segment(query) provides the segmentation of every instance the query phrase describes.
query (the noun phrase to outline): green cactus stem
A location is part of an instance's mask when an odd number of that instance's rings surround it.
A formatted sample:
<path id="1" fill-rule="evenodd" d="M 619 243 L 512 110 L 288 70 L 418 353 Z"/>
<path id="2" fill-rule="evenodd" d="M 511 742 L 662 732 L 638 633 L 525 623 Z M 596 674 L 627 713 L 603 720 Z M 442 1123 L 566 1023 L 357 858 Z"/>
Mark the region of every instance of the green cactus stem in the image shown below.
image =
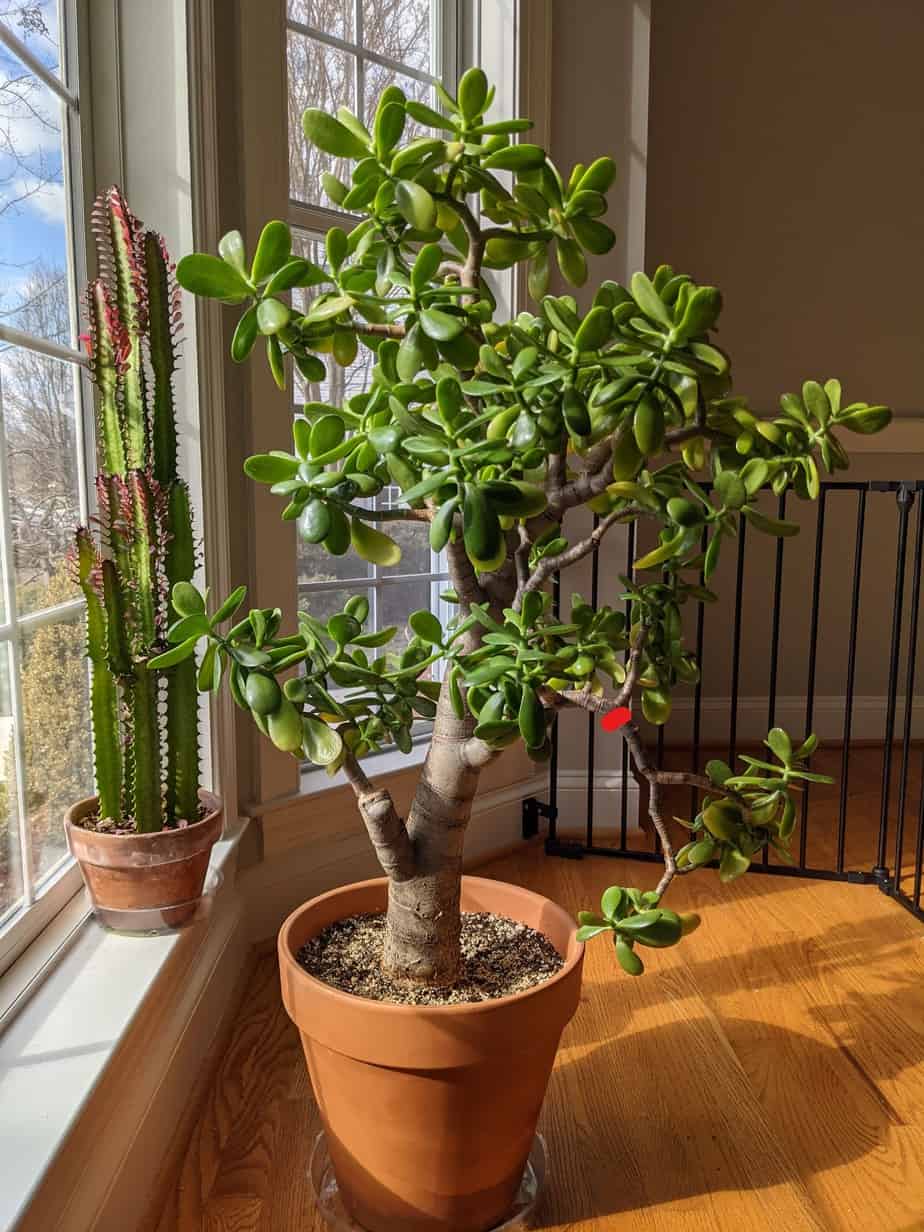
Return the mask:
<path id="1" fill-rule="evenodd" d="M 130 474 L 129 481 L 132 518 L 130 547 L 131 555 L 131 571 L 138 651 L 141 656 L 146 657 L 145 650 L 153 645 L 158 629 L 158 614 L 164 598 L 159 593 L 156 562 L 158 549 L 158 528 L 156 524 L 156 495 L 148 478 L 143 472 L 135 471 Z"/>
<path id="2" fill-rule="evenodd" d="M 196 820 L 198 813 L 199 759 L 197 734 L 198 716 L 198 701 L 195 660 L 191 657 L 167 671 L 166 741 L 167 755 L 165 792 L 165 812 L 168 825 L 180 819 Z M 185 484 L 178 482 L 171 486 L 168 507 L 168 540 L 166 554 L 166 573 L 169 591 L 178 581 L 191 581 L 195 567 L 195 555 L 188 490 Z"/>
<path id="3" fill-rule="evenodd" d="M 122 770 L 119 740 L 118 697 L 115 680 L 108 666 L 106 615 L 92 578 L 98 572 L 99 560 L 88 531 L 82 527 L 77 534 L 78 580 L 87 604 L 87 655 L 91 664 L 91 709 L 95 770 L 100 816 L 121 820 Z"/>
<path id="4" fill-rule="evenodd" d="M 149 358 L 154 377 L 154 385 L 151 424 L 154 476 L 160 484 L 166 485 L 177 480 L 177 435 L 172 381 L 176 363 L 173 327 L 178 317 L 178 289 L 171 276 L 162 238 L 151 230 L 143 234 L 144 264 L 148 296 Z"/>
<path id="5" fill-rule="evenodd" d="M 125 444 L 126 464 L 129 469 L 144 468 L 147 462 L 148 418 L 145 396 L 142 339 L 146 321 L 143 269 L 138 257 L 137 240 L 139 225 L 118 189 L 112 188 L 98 199 L 93 214 L 101 267 L 113 278 L 120 325 L 124 335 L 120 369 L 122 431 Z"/>
<path id="6" fill-rule="evenodd" d="M 157 676 L 147 670 L 146 661 L 137 664 L 135 680 L 125 688 L 129 707 L 133 768 L 132 781 L 129 787 L 132 811 L 136 830 L 140 833 L 159 831 L 163 826 L 161 790 L 161 764 Z"/>
<path id="7" fill-rule="evenodd" d="M 87 297 L 90 332 L 85 338 L 89 354 L 91 370 L 98 390 L 97 408 L 103 466 L 110 474 L 123 475 L 127 467 L 118 399 L 118 376 L 119 356 L 122 346 L 121 329 L 108 288 L 100 279 L 90 284 Z"/>

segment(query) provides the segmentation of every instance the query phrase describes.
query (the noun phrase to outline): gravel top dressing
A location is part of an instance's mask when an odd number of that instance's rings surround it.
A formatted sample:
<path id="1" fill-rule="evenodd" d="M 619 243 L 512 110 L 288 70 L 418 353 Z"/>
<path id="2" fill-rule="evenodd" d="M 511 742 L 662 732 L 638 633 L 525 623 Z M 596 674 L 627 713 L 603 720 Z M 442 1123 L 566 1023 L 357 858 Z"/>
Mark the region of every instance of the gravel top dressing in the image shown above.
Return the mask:
<path id="1" fill-rule="evenodd" d="M 460 979 L 451 987 L 410 987 L 391 980 L 381 969 L 385 927 L 385 914 L 358 914 L 333 923 L 299 949 L 297 960 L 310 974 L 341 991 L 375 1000 L 405 1004 L 436 1005 L 481 1002 L 521 992 L 550 978 L 563 967 L 563 959 L 545 935 L 521 923 L 492 913 L 462 913 L 462 969 Z"/>
<path id="2" fill-rule="evenodd" d="M 123 819 L 118 822 L 111 818 L 100 818 L 99 814 L 95 813 L 76 820 L 71 823 L 79 828 L 92 832 L 116 836 L 135 836 L 139 833 L 131 819 Z M 162 832 L 167 832 L 185 829 L 192 823 L 185 819 L 180 819 L 173 826 L 165 825 Z M 200 804 L 199 814 L 195 822 L 203 821 L 209 812 L 208 808 Z"/>

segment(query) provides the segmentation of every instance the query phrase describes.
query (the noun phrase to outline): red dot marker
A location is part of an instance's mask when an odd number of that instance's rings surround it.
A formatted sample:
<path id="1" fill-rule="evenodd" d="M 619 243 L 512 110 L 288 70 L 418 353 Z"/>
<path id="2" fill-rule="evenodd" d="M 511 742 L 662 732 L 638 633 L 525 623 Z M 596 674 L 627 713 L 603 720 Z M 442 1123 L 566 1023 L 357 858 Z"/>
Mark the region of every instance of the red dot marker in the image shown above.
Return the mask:
<path id="1" fill-rule="evenodd" d="M 630 709 L 625 707 L 617 707 L 605 714 L 601 719 L 601 727 L 606 732 L 615 732 L 631 720 L 632 714 Z"/>

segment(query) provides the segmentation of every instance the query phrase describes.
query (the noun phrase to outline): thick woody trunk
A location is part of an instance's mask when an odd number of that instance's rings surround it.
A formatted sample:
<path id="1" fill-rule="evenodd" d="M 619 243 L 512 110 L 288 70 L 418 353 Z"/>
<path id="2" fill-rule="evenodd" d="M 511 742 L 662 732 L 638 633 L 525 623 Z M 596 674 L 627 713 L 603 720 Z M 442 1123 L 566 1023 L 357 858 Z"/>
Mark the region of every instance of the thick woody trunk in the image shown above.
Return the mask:
<path id="1" fill-rule="evenodd" d="M 436 985 L 450 985 L 456 980 L 459 967 L 460 907 L 463 843 L 480 772 L 466 765 L 464 750 L 475 722 L 470 718 L 459 720 L 454 714 L 444 686 L 434 724 L 432 741 L 406 824 L 413 851 L 413 869 L 391 874 L 384 957 L 386 969 L 397 978 Z"/>

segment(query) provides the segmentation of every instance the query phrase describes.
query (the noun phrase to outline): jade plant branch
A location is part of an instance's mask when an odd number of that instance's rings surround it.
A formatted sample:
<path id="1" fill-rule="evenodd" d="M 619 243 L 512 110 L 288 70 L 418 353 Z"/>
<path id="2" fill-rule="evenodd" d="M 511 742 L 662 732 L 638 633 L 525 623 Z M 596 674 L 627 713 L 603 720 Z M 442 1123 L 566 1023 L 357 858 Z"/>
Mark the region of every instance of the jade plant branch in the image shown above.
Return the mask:
<path id="1" fill-rule="evenodd" d="M 458 974 L 463 843 L 481 771 L 518 741 L 537 763 L 547 760 L 555 712 L 568 705 L 598 714 L 639 703 L 644 719 L 659 726 L 670 718 L 673 690 L 697 681 L 699 666 L 682 641 L 682 607 L 717 599 L 709 586 L 724 544 L 743 522 L 770 536 L 794 535 L 799 525 L 769 516 L 760 505 L 765 489 L 812 500 L 819 494 L 819 463 L 831 473 L 849 464 L 838 432 L 878 432 L 890 421 L 888 408 L 844 401 L 839 381 L 805 381 L 800 394 L 784 394 L 776 415 L 759 415 L 732 389 L 729 360 L 713 339 L 722 296 L 667 265 L 622 284 L 604 280 L 583 312 L 572 296 L 548 294 L 551 259 L 574 287 L 587 281 L 587 257 L 609 251 L 616 237 L 602 220 L 616 167 L 604 156 L 563 176 L 540 146 L 514 139 L 531 127 L 528 119 L 486 119 L 494 94 L 480 68 L 462 76 L 455 97 L 438 87 L 444 114 L 387 87 L 369 129 L 345 108 L 333 116 L 309 107 L 303 121 L 306 140 L 352 169 L 349 184 L 326 172 L 323 186 L 334 204 L 361 218 L 352 231 L 329 229 L 324 266 L 293 255 L 287 224 L 269 221 L 248 264 L 240 233 L 223 236 L 218 255 L 190 254 L 176 273 L 186 289 L 242 307 L 231 356 L 243 363 L 261 337 L 276 383 L 285 388 L 287 356 L 309 384 L 325 378 L 325 360 L 349 366 L 363 345 L 375 355 L 370 387 L 339 405 L 309 402 L 292 422 L 293 449 L 248 458 L 245 471 L 287 501 L 282 516 L 334 557 L 352 551 L 383 569 L 399 564 L 402 550 L 386 529 L 399 519 L 424 526 L 433 552 L 446 552 L 456 618 L 445 626 L 428 609 L 410 613 L 410 643 L 397 656 L 387 649 L 396 629 L 366 631 L 369 603 L 358 595 L 324 623 L 301 611 L 297 633 L 282 634 L 279 609 L 255 609 L 232 624 L 245 593 L 240 587 L 192 634 L 182 591 L 157 668 L 186 662 L 204 640 L 198 685 L 214 690 L 225 678 L 235 700 L 278 747 L 347 777 L 390 888 L 384 959 L 392 974 L 410 981 L 451 984 Z M 767 734 L 767 760 L 745 756 L 743 771 L 713 760 L 702 775 L 657 769 L 633 720 L 622 727 L 636 773 L 648 783 L 648 812 L 662 845 L 665 870 L 655 891 L 611 886 L 597 911 L 580 913 L 580 938 L 610 933 L 618 961 L 630 975 L 643 971 L 639 950 L 675 944 L 697 922 L 664 908 L 660 898 L 676 875 L 715 862 L 724 881 L 741 875 L 766 846 L 787 859 L 799 783 L 820 778 L 808 768 L 814 736 L 797 745 L 779 728 Z M 646 519 L 658 537 L 622 580 L 628 615 L 572 595 L 569 613 L 554 611 L 548 581 L 598 550 L 613 527 Z M 361 767 L 362 757 L 392 743 L 407 754 L 418 717 L 433 719 L 432 738 L 406 819 Z M 489 272 L 526 263 L 534 310 L 498 322 Z M 686 843 L 676 851 L 663 814 L 663 789 L 679 783 L 703 793 Z M 583 505 L 599 516 L 594 530 L 572 541 L 564 515 Z M 376 509 L 374 498 L 388 485 L 401 491 L 400 508 Z M 407 120 L 423 127 L 423 135 L 403 140 Z M 297 309 L 282 297 L 296 288 L 303 296 Z"/>

